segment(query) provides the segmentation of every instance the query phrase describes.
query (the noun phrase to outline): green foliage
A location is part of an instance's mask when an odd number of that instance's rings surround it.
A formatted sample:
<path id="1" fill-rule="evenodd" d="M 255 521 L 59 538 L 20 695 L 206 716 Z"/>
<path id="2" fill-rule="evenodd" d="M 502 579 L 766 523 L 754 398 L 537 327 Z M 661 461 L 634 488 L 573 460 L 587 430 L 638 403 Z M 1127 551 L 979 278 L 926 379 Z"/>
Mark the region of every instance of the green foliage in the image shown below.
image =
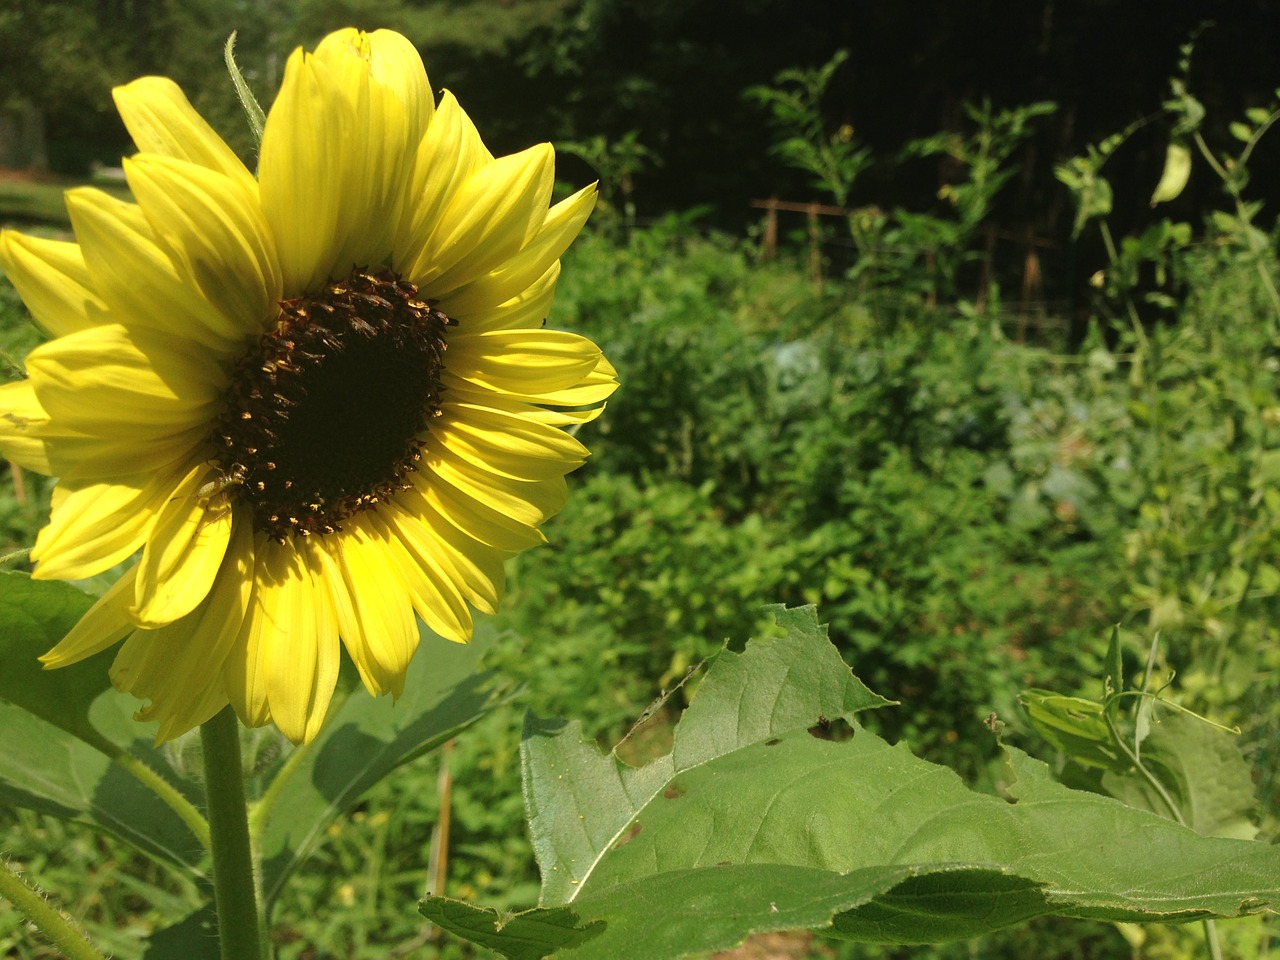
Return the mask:
<path id="1" fill-rule="evenodd" d="M 812 70 L 790 69 L 778 72 L 772 86 L 750 86 L 743 95 L 769 109 L 772 122 L 779 136 L 770 150 L 789 165 L 809 175 L 812 185 L 830 195 L 837 206 L 845 206 L 857 177 L 871 164 L 871 151 L 856 140 L 852 126 L 843 123 L 834 133 L 827 133 L 822 110 L 822 100 L 835 73 L 848 58 L 848 51 L 840 50 L 823 66 Z"/>
<path id="2" fill-rule="evenodd" d="M 201 901 L 208 896 L 208 827 L 201 810 L 204 792 L 180 746 L 160 751 L 148 742 L 149 729 L 132 720 L 137 701 L 109 687 L 109 650 L 60 671 L 43 672 L 36 658 L 60 639 L 92 603 L 92 599 L 69 585 L 34 581 L 20 573 L 0 574 L 0 619 L 6 626 L 0 638 L 0 729 L 8 746 L 0 763 L 0 797 L 7 807 L 29 809 L 88 824 L 126 842 L 183 878 L 189 891 L 201 890 L 182 904 L 198 926 Z M 250 830 L 262 858 L 263 893 L 268 911 L 289 875 L 302 863 L 326 828 L 354 805 L 366 790 L 393 771 L 444 744 L 503 700 L 493 675 L 476 669 L 494 635 L 481 629 L 472 645 L 458 646 L 426 633 L 399 703 L 366 697 L 335 698 L 329 725 L 311 745 L 288 752 L 275 735 L 251 743 L 249 790 L 254 799 Z"/>
<path id="3" fill-rule="evenodd" d="M 751 632 L 749 600 L 762 594 L 795 603 L 819 602 L 831 620 L 833 636 L 868 681 L 918 699 L 920 710 L 885 722 L 924 749 L 940 748 L 969 772 L 983 767 L 989 752 L 956 736 L 993 709 L 1011 713 L 1026 678 L 1089 665 L 1099 622 L 1120 580 L 1123 558 L 1099 538 L 1121 529 L 1104 498 L 1103 473 L 1083 435 L 1088 421 L 1119 416 L 1109 394 L 1082 401 L 1075 369 L 1045 353 L 1008 344 L 983 321 L 953 322 L 950 329 L 877 329 L 855 304 L 821 296 L 797 277 L 784 284 L 769 268 L 750 269 L 743 251 L 687 240 L 655 249 L 656 233 L 616 254 L 589 240 L 575 253 L 562 285 L 559 317 L 593 332 L 627 381 L 591 443 L 594 471 L 568 512 L 548 527 L 552 546 L 520 558 L 510 615 L 533 641 L 532 658 L 551 645 L 559 677 L 591 673 L 573 665 L 571 636 L 594 651 L 588 662 L 617 662 L 625 675 L 674 681 L 722 638 Z M 589 699 L 589 717 L 617 717 L 623 688 L 592 677 L 612 702 Z M 572 699 L 561 696 L 538 709 L 567 708 Z"/>
<path id="4" fill-rule="evenodd" d="M 967 182 L 943 187 L 942 197 L 954 206 L 961 224 L 972 230 L 990 211 L 992 199 L 1018 170 L 1009 164 L 1014 153 L 1033 133 L 1032 120 L 1053 114 L 1057 108 L 1054 103 L 1040 102 L 1007 110 L 996 111 L 988 99 L 979 105 L 968 103 L 962 105 L 966 116 L 975 129 L 967 137 L 952 131 L 913 141 L 904 148 L 903 155 L 907 157 L 946 156 L 958 164 L 967 172 Z"/>
<path id="5" fill-rule="evenodd" d="M 1207 838 L 1144 811 L 1064 788 L 1052 780 L 1046 766 L 1010 749 L 1012 803 L 972 793 L 950 772 L 926 763 L 854 726 L 832 738 L 833 725 L 886 703 L 861 685 L 830 647 L 811 608 L 775 612 L 782 635 L 717 657 L 675 730 L 672 751 L 637 769 L 600 753 L 575 722 L 528 720 L 524 740 L 525 793 L 531 832 L 544 879 L 540 907 L 508 918 L 454 900 L 428 897 L 421 910 L 438 924 L 518 960 L 559 953 L 582 958 L 678 958 L 734 945 L 750 932 L 831 926 L 836 935 L 853 940 L 913 944 L 969 937 L 1047 912 L 1122 921 L 1237 916 L 1260 910 L 1280 892 L 1280 857 L 1267 845 Z"/>
<path id="6" fill-rule="evenodd" d="M 639 142 L 638 132 L 633 130 L 614 141 L 603 135 L 596 135 L 581 141 L 562 141 L 556 145 L 561 153 L 579 157 L 589 165 L 599 178 L 599 196 L 597 219 L 604 217 L 610 227 L 620 219 L 630 228 L 634 226 L 636 210 L 632 195 L 634 191 L 634 177 L 648 166 L 661 162 L 655 154 Z"/>
<path id="7" fill-rule="evenodd" d="M 1258 831 L 1255 821 L 1258 810 L 1249 768 L 1233 740 L 1240 733 L 1220 727 L 1190 713 L 1149 688 L 1152 679 L 1148 673 L 1140 687 L 1125 688 L 1118 628 L 1113 631 L 1100 701 L 1037 690 L 1026 691 L 1020 699 L 1034 729 L 1058 750 L 1067 763 L 1061 775 L 1065 782 L 1122 800 L 1128 806 L 1148 810 L 1191 828 L 1203 835 L 1253 839 Z"/>

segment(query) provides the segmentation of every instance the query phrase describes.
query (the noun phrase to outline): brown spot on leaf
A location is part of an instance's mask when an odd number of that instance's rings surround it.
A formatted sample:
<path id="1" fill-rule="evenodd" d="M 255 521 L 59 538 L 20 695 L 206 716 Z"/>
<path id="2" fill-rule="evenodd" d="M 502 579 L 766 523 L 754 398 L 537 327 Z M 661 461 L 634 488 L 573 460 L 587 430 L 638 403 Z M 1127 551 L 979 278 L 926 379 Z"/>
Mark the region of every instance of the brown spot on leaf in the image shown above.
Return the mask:
<path id="1" fill-rule="evenodd" d="M 612 849 L 616 850 L 636 837 L 642 831 L 642 826 L 638 821 L 629 828 L 627 832 L 614 843 Z"/>

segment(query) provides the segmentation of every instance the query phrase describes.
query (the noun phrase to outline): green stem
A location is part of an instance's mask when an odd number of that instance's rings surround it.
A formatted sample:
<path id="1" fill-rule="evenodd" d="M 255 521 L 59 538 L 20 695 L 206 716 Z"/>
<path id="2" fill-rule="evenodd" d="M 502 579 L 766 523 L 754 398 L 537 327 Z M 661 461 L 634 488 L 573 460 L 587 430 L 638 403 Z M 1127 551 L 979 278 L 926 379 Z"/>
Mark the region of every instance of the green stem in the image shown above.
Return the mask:
<path id="1" fill-rule="evenodd" d="M 1127 315 L 1136 341 L 1139 345 L 1141 354 L 1146 354 L 1149 346 L 1147 337 L 1141 323 L 1131 296 L 1126 289 L 1124 298 Z M 1110 230 L 1105 220 L 1099 222 L 1099 226 L 1106 250 L 1109 263 L 1113 269 L 1118 262 L 1119 256 Z"/>
<path id="2" fill-rule="evenodd" d="M 249 828 L 251 837 L 256 843 L 265 826 L 265 822 L 280 794 L 287 785 L 309 752 L 309 744 L 303 744 L 293 749 L 277 773 L 272 779 L 264 794 L 255 804 L 249 818 Z"/>
<path id="3" fill-rule="evenodd" d="M 205 850 L 210 849 L 210 829 L 209 824 L 194 805 L 178 790 L 162 776 L 137 757 L 125 750 L 112 753 L 111 759 L 130 773 L 160 797 L 183 821 L 196 837 Z"/>
<path id="4" fill-rule="evenodd" d="M 11 563 L 20 562 L 26 560 L 30 553 L 30 548 L 19 548 L 0 555 L 0 568 L 6 567 Z"/>
<path id="5" fill-rule="evenodd" d="M 1243 235 L 1247 246 L 1254 256 L 1255 266 L 1277 317 L 1280 318 L 1280 293 L 1277 289 L 1268 269 L 1264 253 L 1253 231 L 1251 217 L 1245 208 L 1239 186 L 1229 173 L 1216 159 L 1198 130 L 1193 137 L 1199 151 L 1222 181 L 1236 208 L 1236 215 L 1243 227 Z M 1255 135 L 1238 162 L 1243 166 L 1258 138 L 1277 118 L 1274 113 Z"/>
<path id="6" fill-rule="evenodd" d="M 250 844 L 237 717 L 228 706 L 201 727 L 205 779 L 212 846 L 215 895 L 222 960 L 263 960 L 262 925 L 256 894 L 254 861 Z"/>
<path id="7" fill-rule="evenodd" d="M 0 865 L 0 896 L 10 900 L 27 919 L 69 960 L 104 960 L 104 958 L 72 924 L 45 901 L 40 892 L 34 889 L 6 862 Z"/>
<path id="8" fill-rule="evenodd" d="M 287 758 L 279 771 L 272 779 L 264 794 L 254 805 L 249 817 L 249 825 L 251 840 L 256 845 L 265 827 L 265 823 L 280 794 L 288 784 L 310 752 L 311 743 L 304 743 L 294 748 Z M 331 700 L 327 717 L 335 717 L 350 695 L 350 690 L 339 687 Z"/>
<path id="9" fill-rule="evenodd" d="M 1202 923 L 1206 941 L 1211 960 L 1223 960 L 1223 955 L 1219 939 L 1217 934 L 1215 921 L 1212 919 L 1205 919 Z"/>
<path id="10" fill-rule="evenodd" d="M 1182 826 L 1187 827 L 1186 822 L 1175 802 L 1164 786 L 1145 766 L 1134 752 L 1128 746 L 1114 722 L 1109 709 L 1104 709 L 1103 716 L 1116 746 L 1124 752 L 1134 767 L 1139 773 L 1153 788 L 1167 807 L 1173 820 Z"/>

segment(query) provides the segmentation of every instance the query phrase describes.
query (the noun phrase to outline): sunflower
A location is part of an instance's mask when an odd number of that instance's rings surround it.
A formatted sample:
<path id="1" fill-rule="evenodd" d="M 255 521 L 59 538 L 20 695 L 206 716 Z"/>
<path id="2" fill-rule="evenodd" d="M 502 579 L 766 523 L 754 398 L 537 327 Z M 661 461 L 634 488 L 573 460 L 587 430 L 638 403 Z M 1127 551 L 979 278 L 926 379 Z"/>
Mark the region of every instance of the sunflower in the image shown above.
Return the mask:
<path id="1" fill-rule="evenodd" d="M 415 616 L 445 638 L 464 643 L 472 634 L 472 609 L 492 613 L 504 588 L 504 559 L 544 540 L 537 526 L 566 502 L 566 476 L 588 453 L 565 428 L 591 420 L 616 385 L 614 370 L 592 341 L 544 327 L 564 252 L 594 208 L 594 186 L 549 207 L 555 157 L 549 143 L 495 159 L 448 91 L 436 104 L 416 48 L 396 32 L 346 29 L 292 55 L 263 132 L 257 176 L 249 171 L 167 78 L 145 77 L 115 90 L 116 105 L 139 152 L 123 162 L 134 204 L 86 187 L 66 194 L 76 243 L 0 233 L 0 263 L 50 340 L 28 355 L 28 378 L 0 387 L 0 452 L 22 466 L 57 478 L 50 519 L 32 549 L 35 578 L 86 579 L 138 554 L 138 560 L 42 661 L 50 668 L 73 663 L 123 640 L 110 673 L 115 686 L 148 702 L 136 716 L 159 723 L 158 740 L 167 740 L 205 721 L 229 703 L 247 726 L 273 723 L 295 743 L 315 737 L 334 690 L 344 647 L 370 694 L 400 694 L 419 636 Z"/>

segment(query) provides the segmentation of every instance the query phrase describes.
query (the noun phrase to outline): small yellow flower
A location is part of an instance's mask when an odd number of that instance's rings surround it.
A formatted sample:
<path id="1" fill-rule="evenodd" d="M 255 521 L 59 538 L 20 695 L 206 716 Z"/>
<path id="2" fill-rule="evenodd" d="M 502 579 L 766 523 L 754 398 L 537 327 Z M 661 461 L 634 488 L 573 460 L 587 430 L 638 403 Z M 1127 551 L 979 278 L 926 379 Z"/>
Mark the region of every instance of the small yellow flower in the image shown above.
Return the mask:
<path id="1" fill-rule="evenodd" d="M 111 672 L 115 685 L 149 702 L 138 718 L 159 721 L 158 740 L 172 739 L 231 703 L 246 725 L 274 723 L 296 743 L 316 736 L 335 686 L 343 646 L 371 694 L 400 693 L 418 638 L 415 615 L 444 637 L 464 643 L 472 636 L 472 608 L 491 613 L 504 589 L 503 560 L 543 539 L 536 527 L 566 502 L 565 477 L 588 453 L 563 427 L 589 421 L 615 387 L 615 371 L 590 340 L 543 328 L 564 252 L 595 205 L 592 186 L 549 208 L 554 158 L 549 144 L 495 159 L 449 92 L 435 103 L 417 50 L 400 34 L 348 29 L 327 36 L 311 54 L 295 50 L 267 121 L 255 178 L 167 78 L 145 77 L 115 90 L 116 103 L 139 152 L 124 163 L 135 204 L 86 188 L 67 193 L 77 243 L 0 233 L 0 262 L 40 325 L 55 337 L 28 357 L 28 379 L 0 387 L 0 452 L 23 466 L 58 478 L 51 518 L 33 549 L 36 578 L 88 578 L 140 552 L 139 560 L 43 660 L 50 668 L 75 662 L 124 639 Z"/>

